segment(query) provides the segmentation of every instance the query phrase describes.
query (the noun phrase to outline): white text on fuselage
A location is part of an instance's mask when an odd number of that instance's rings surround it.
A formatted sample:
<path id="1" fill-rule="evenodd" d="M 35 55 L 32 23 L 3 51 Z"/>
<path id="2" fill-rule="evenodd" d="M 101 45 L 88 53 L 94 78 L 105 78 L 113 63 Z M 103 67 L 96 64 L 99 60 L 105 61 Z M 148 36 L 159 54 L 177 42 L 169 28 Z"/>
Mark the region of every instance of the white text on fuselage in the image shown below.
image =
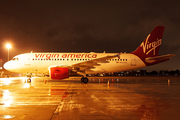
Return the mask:
<path id="1" fill-rule="evenodd" d="M 80 54 L 75 54 L 71 53 L 67 54 L 45 54 L 41 53 L 43 54 L 35 54 L 35 58 L 48 58 L 46 59 L 55 58 L 96 58 L 97 56 L 97 54 L 82 54 L 84 53 Z"/>
<path id="2" fill-rule="evenodd" d="M 149 43 L 148 38 L 149 40 L 150 35 L 151 34 L 149 34 L 146 39 L 145 44 L 144 42 L 139 46 L 143 48 L 143 53 L 146 53 L 147 56 L 152 50 L 153 52 L 153 55 L 155 55 L 155 49 L 159 46 L 161 45 L 161 43 L 162 39 L 158 39 L 157 37 L 157 40 L 153 42 Z M 154 51 L 153 51 L 153 50 L 154 50 Z"/>

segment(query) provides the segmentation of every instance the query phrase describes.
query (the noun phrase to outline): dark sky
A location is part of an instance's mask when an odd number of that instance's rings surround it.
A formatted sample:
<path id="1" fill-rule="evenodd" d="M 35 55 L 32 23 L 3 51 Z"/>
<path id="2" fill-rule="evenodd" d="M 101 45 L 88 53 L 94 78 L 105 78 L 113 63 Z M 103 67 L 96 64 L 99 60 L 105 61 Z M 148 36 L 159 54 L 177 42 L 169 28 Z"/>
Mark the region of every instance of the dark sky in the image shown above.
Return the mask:
<path id="1" fill-rule="evenodd" d="M 0 2 L 0 58 L 2 58 L 4 62 L 7 61 L 7 50 L 4 45 L 8 42 L 12 44 L 12 48 L 10 50 L 10 58 L 11 58 L 18 54 L 34 51 L 35 52 L 101 52 L 105 51 L 109 53 L 114 52 L 130 52 L 134 51 L 153 29 L 158 25 L 165 25 L 165 30 L 163 40 L 160 50 L 160 55 L 169 54 L 169 53 L 177 55 L 169 61 L 147 68 L 149 70 L 155 70 L 164 69 L 173 70 L 180 69 L 180 33 L 180 6 L 179 8 L 180 1 L 154 0 L 97 0 L 40 0 L 42 1 L 34 0 L 5 0 Z"/>

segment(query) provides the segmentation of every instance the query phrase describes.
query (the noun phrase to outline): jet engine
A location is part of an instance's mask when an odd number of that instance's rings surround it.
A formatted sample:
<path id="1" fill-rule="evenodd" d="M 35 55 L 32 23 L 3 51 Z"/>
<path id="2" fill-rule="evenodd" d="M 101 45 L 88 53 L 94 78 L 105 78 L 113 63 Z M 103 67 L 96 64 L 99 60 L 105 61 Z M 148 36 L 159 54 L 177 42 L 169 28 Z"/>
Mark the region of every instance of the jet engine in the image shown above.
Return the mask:
<path id="1" fill-rule="evenodd" d="M 49 70 L 49 72 L 51 79 L 57 80 L 60 79 L 68 78 L 69 76 L 69 69 L 68 68 L 56 67 L 51 67 Z"/>

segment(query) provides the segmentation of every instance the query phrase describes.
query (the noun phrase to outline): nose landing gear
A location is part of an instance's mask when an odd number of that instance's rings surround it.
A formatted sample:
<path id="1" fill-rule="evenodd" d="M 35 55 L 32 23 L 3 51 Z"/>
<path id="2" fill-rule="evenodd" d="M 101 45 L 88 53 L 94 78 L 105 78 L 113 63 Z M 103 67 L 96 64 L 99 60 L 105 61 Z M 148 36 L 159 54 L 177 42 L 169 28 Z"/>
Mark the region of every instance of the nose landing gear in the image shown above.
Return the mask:
<path id="1" fill-rule="evenodd" d="M 27 82 L 31 82 L 31 78 L 27 78 Z"/>
<path id="2" fill-rule="evenodd" d="M 26 74 L 26 78 L 25 83 L 31 82 L 32 80 L 32 75 L 30 74 Z"/>

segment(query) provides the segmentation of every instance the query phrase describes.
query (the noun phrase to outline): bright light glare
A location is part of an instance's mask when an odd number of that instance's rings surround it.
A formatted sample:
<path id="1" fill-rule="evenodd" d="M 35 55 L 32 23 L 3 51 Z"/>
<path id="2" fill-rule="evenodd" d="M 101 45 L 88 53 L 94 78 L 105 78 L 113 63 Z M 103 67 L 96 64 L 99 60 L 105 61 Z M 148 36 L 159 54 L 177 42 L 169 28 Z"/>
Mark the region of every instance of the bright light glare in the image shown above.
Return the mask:
<path id="1" fill-rule="evenodd" d="M 3 90 L 3 99 L 4 99 L 2 103 L 4 103 L 5 108 L 6 107 L 10 107 L 13 101 L 12 102 L 12 97 L 10 91 L 8 90 Z"/>
<path id="2" fill-rule="evenodd" d="M 9 79 L 5 79 L 7 80 L 3 80 L 5 86 L 6 85 L 11 85 L 9 84 L 13 82 Z"/>
<path id="3" fill-rule="evenodd" d="M 7 43 L 9 44 L 6 44 L 6 48 L 10 49 L 11 48 L 11 44 Z"/>
<path id="4" fill-rule="evenodd" d="M 13 116 L 9 115 L 4 115 L 4 118 L 7 119 L 13 118 Z"/>
<path id="5" fill-rule="evenodd" d="M 8 99 L 11 98 L 10 94 L 12 94 L 8 91 L 10 90 L 3 90 L 3 97 L 4 99 Z"/>
<path id="6" fill-rule="evenodd" d="M 8 100 L 3 101 L 5 102 L 1 102 L 5 104 L 3 105 L 6 107 L 10 107 L 11 106 L 13 101 L 10 99 Z"/>
<path id="7" fill-rule="evenodd" d="M 30 86 L 30 84 L 26 83 L 25 83 L 23 87 L 24 88 L 29 88 Z"/>

